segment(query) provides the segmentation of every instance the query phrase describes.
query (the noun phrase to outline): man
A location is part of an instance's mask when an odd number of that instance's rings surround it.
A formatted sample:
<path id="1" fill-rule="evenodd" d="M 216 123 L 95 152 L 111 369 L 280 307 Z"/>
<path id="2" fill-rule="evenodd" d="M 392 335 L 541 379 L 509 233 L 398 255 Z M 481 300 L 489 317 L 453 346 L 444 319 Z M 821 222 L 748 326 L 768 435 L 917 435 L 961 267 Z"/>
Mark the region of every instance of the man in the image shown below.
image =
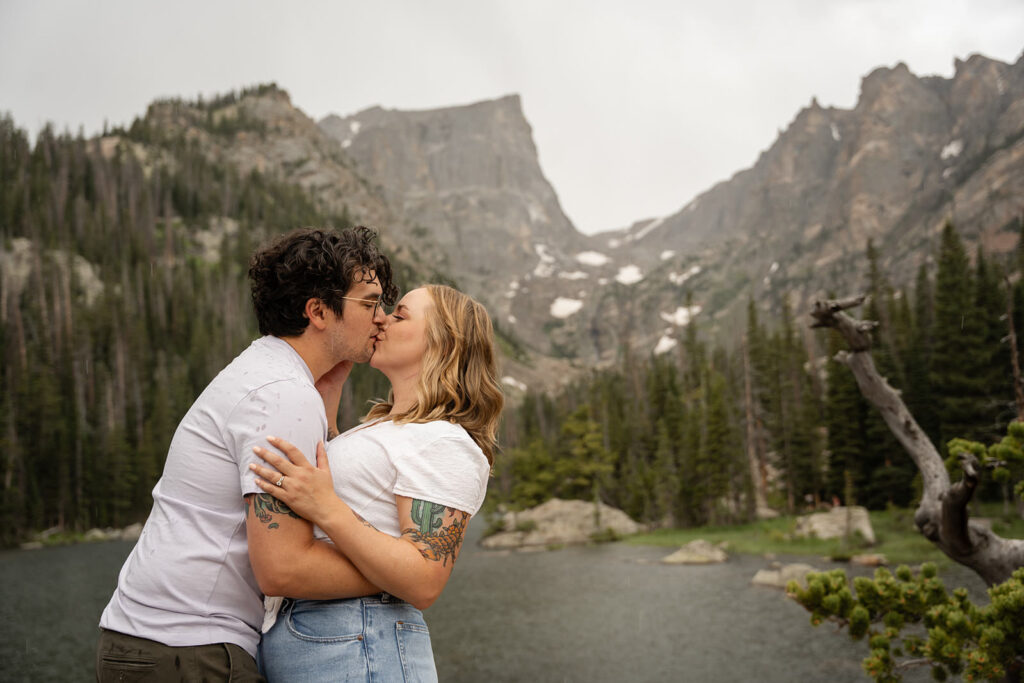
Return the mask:
<path id="1" fill-rule="evenodd" d="M 303 229 L 282 236 L 253 255 L 249 271 L 254 306 L 262 338 L 256 340 L 210 383 L 179 424 L 171 443 L 162 477 L 153 490 L 154 506 L 138 542 L 122 568 L 117 587 L 100 620 L 101 634 L 96 663 L 98 681 L 149 680 L 201 680 L 262 681 L 254 661 L 263 614 L 262 594 L 251 565 L 245 523 L 249 502 L 269 508 L 274 498 L 258 490 L 248 464 L 259 460 L 251 450 L 269 435 L 282 437 L 311 453 L 327 435 L 327 423 L 317 381 L 335 381 L 355 363 L 368 361 L 384 318 L 381 303 L 393 304 L 397 294 L 388 259 L 376 249 L 374 232 L 364 227 L 340 232 Z M 253 555 L 253 563 L 262 567 L 261 582 L 281 589 L 298 584 L 330 597 L 356 597 L 350 594 L 335 594 L 339 585 L 362 586 L 361 596 L 377 592 L 332 545 L 317 541 L 298 563 L 268 563 L 266 557 Z"/>

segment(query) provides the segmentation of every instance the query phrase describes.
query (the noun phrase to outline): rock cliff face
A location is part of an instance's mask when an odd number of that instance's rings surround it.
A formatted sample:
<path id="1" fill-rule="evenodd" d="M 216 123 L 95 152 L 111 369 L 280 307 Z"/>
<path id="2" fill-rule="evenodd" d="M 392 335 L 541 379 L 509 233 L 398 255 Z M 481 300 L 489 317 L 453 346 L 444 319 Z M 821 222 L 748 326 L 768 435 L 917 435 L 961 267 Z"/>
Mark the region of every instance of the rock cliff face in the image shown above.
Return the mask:
<path id="1" fill-rule="evenodd" d="M 557 196 L 541 171 L 530 127 L 523 114 L 518 95 L 496 100 L 430 111 L 396 111 L 374 107 L 345 118 L 330 115 L 319 123 L 322 130 L 335 139 L 354 161 L 359 172 L 374 180 L 410 229 L 403 237 L 414 244 L 429 240 L 440 250 L 443 260 L 437 265 L 507 318 L 511 311 L 505 292 L 526 274 L 554 269 L 587 242 L 562 212 Z"/>
<path id="2" fill-rule="evenodd" d="M 674 215 L 601 236 L 616 263 L 630 259 L 642 268 L 653 268 L 667 252 L 694 276 L 689 283 L 709 325 L 727 326 L 750 295 L 766 304 L 788 293 L 797 308 L 830 289 L 841 292 L 860 290 L 866 269 L 863 256 L 868 238 L 882 249 L 885 269 L 896 286 L 908 285 L 920 263 L 932 253 L 944 222 L 951 218 L 967 241 L 991 253 L 1008 252 L 1018 240 L 1016 221 L 1024 207 L 1024 58 L 1010 65 L 976 55 L 956 65 L 954 78 L 916 77 L 904 65 L 876 70 L 863 79 L 859 101 L 853 110 L 822 108 L 815 102 L 803 110 L 754 165 L 697 197 Z"/>

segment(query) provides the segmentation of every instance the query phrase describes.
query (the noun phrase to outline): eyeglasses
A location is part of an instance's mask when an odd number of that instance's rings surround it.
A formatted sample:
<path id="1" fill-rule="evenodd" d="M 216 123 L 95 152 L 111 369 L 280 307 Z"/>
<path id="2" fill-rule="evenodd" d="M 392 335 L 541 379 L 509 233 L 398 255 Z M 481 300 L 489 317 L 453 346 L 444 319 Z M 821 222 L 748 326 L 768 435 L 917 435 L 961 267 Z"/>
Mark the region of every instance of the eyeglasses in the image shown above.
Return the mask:
<path id="1" fill-rule="evenodd" d="M 341 296 L 340 299 L 351 300 L 369 304 L 373 304 L 373 311 L 372 315 L 375 317 L 378 311 L 382 311 L 386 315 L 388 311 L 384 310 L 383 301 L 380 299 L 367 299 L 343 296 Z"/>

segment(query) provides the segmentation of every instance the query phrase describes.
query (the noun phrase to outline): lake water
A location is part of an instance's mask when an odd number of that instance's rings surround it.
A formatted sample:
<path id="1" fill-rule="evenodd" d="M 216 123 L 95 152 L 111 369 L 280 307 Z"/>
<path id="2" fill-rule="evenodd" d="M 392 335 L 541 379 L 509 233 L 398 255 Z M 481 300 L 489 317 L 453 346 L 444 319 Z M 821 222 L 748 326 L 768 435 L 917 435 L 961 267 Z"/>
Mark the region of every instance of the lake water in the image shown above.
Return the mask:
<path id="1" fill-rule="evenodd" d="M 426 612 L 441 681 L 555 681 L 867 681 L 859 665 L 868 650 L 831 626 L 811 627 L 808 613 L 777 590 L 750 585 L 752 575 L 769 564 L 763 557 L 735 556 L 722 565 L 684 567 L 656 564 L 670 549 L 615 544 L 567 548 L 552 552 L 498 554 L 476 548 L 473 529 L 443 597 Z M 116 583 L 117 573 L 132 544 L 113 542 L 28 551 L 0 551 L 0 679 L 11 681 L 92 681 L 98 618 Z M 967 585 L 975 599 L 984 595 L 984 585 L 972 572 L 956 567 L 943 574 L 947 587 Z M 905 677 L 909 681 L 931 680 L 926 668 Z M 831 563 L 809 560 L 823 570 L 835 567 Z"/>

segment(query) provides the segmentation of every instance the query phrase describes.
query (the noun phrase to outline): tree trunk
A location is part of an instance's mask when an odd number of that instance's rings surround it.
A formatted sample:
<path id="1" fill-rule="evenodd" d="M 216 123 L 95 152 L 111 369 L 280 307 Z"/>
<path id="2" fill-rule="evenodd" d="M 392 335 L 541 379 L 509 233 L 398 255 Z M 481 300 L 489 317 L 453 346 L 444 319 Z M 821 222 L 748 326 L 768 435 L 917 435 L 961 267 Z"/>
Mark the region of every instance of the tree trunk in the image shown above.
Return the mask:
<path id="1" fill-rule="evenodd" d="M 751 372 L 748 346 L 744 338 L 743 350 L 745 393 L 746 423 L 746 447 L 752 487 L 754 494 L 754 508 L 753 512 L 755 516 L 763 509 L 767 508 L 766 486 L 762 475 L 757 450 L 757 440 L 752 391 Z"/>
<path id="2" fill-rule="evenodd" d="M 922 498 L 914 516 L 915 524 L 921 533 L 953 560 L 973 570 L 990 586 L 1007 581 L 1015 569 L 1024 566 L 1024 540 L 1004 539 L 979 524 L 969 522 L 968 506 L 979 483 L 979 463 L 972 454 L 961 454 L 963 478 L 952 485 L 940 454 L 918 425 L 900 396 L 876 370 L 870 351 L 871 343 L 870 331 L 876 326 L 875 322 L 856 320 L 841 311 L 863 304 L 864 296 L 835 301 L 816 302 L 811 314 L 815 321 L 812 327 L 832 327 L 839 331 L 851 349 L 837 353 L 837 360 L 851 368 L 861 392 L 869 402 L 879 410 L 887 425 L 915 463 L 922 476 L 924 488 Z"/>

